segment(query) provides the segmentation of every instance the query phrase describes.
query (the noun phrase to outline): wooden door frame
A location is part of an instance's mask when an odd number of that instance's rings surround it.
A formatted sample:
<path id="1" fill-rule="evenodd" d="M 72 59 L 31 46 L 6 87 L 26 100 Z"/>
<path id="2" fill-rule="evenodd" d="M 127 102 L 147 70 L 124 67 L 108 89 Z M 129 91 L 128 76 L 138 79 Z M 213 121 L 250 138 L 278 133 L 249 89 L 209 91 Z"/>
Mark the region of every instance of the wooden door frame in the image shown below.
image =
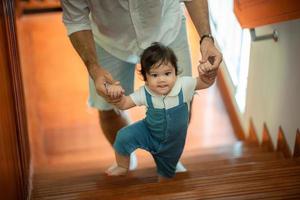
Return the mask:
<path id="1" fill-rule="evenodd" d="M 2 47 L 4 47 L 4 54 L 2 58 L 5 60 L 3 67 L 7 73 L 5 80 L 7 84 L 7 88 L 12 97 L 7 97 L 11 103 L 11 113 L 7 113 L 11 116 L 7 121 L 15 125 L 14 130 L 2 134 L 10 134 L 12 142 L 9 147 L 13 150 L 11 154 L 14 164 L 15 162 L 16 168 L 15 173 L 18 180 L 16 184 L 19 199 L 25 199 L 29 197 L 29 193 L 30 185 L 29 181 L 30 177 L 31 160 L 29 143 L 27 123 L 25 104 L 24 93 L 18 46 L 17 38 L 15 10 L 15 0 L 2 0 L 0 3 L 0 17 L 2 18 L 0 21 L 1 34 L 3 35 Z"/>

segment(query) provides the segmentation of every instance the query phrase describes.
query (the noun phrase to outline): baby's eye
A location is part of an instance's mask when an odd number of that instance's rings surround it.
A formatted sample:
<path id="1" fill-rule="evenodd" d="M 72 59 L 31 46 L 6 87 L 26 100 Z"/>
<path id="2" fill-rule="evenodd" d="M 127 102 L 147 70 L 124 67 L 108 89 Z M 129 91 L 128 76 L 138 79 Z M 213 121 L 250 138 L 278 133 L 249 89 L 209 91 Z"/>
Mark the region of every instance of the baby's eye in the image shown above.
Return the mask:
<path id="1" fill-rule="evenodd" d="M 166 72 L 165 75 L 167 76 L 171 75 L 171 72 Z"/>
<path id="2" fill-rule="evenodd" d="M 158 75 L 159 74 L 151 74 L 152 77 L 156 78 Z"/>

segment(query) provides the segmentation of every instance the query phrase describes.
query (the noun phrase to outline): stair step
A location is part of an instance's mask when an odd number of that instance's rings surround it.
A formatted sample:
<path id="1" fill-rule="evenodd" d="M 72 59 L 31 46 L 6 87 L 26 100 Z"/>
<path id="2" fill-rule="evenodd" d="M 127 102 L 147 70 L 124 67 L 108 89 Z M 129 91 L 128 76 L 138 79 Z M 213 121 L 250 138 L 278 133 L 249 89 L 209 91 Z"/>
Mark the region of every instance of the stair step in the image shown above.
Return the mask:
<path id="1" fill-rule="evenodd" d="M 177 181 L 175 180 L 169 183 L 149 183 L 147 186 L 139 184 L 135 185 L 129 185 L 128 187 L 115 189 L 115 187 L 104 193 L 109 197 L 113 191 L 114 196 L 121 196 L 126 190 L 126 198 L 133 199 L 141 194 L 150 195 L 160 195 L 184 192 L 189 191 L 194 191 L 201 195 L 201 191 L 205 191 L 206 197 L 220 197 L 228 194 L 228 191 L 232 191 L 229 194 L 239 193 L 244 195 L 254 191 L 257 193 L 264 193 L 265 190 L 276 191 L 280 188 L 296 188 L 300 189 L 300 166 L 290 167 L 282 169 L 269 169 L 246 172 L 243 172 L 212 176 L 208 176 L 190 177 L 186 179 Z M 102 196 L 106 198 L 103 193 L 105 191 L 100 191 Z M 98 196 L 98 190 L 94 196 Z"/>
<path id="2" fill-rule="evenodd" d="M 54 181 L 44 185 L 44 187 L 39 186 L 38 192 L 35 193 L 35 197 L 48 196 L 52 196 L 53 194 L 57 194 L 61 195 L 67 193 L 84 193 L 93 191 L 94 192 L 114 190 L 119 187 L 123 187 L 128 185 L 132 188 L 137 187 L 148 187 L 149 185 L 158 184 L 156 176 L 155 169 L 146 169 L 142 170 L 138 170 L 134 172 L 128 177 L 117 177 L 109 178 L 104 175 L 99 174 L 94 174 L 86 175 L 82 177 L 77 177 L 77 179 L 70 179 L 65 177 L 64 182 L 60 181 Z M 282 161 L 271 161 L 267 164 L 259 163 L 253 166 L 252 171 L 247 171 L 247 167 L 246 169 L 245 166 L 234 166 L 238 169 L 239 167 L 241 171 L 235 171 L 231 173 L 227 167 L 228 174 L 225 169 L 220 168 L 218 172 L 218 170 L 214 169 L 209 174 L 209 170 L 204 171 L 202 170 L 195 171 L 191 170 L 187 173 L 178 174 L 176 178 L 171 182 L 183 182 L 197 180 L 196 188 L 202 182 L 198 180 L 206 181 L 206 182 L 210 180 L 217 184 L 222 183 L 219 181 L 213 181 L 215 179 L 226 179 L 234 177 L 238 180 L 238 177 L 242 178 L 242 175 L 249 174 L 249 178 L 258 174 L 260 175 L 259 177 L 267 176 L 261 172 L 268 172 L 273 170 L 278 171 L 282 174 L 284 174 L 286 170 L 290 170 L 295 168 L 299 171 L 300 170 L 299 163 L 300 161 L 286 160 L 286 162 Z M 283 166 L 279 169 L 280 165 L 278 163 L 271 169 L 266 167 L 276 163 L 276 162 L 280 162 Z M 289 171 L 285 173 L 289 176 Z M 264 181 L 264 178 L 260 179 Z M 278 167 L 276 170 L 275 167 Z"/>
<path id="3" fill-rule="evenodd" d="M 254 162 L 263 162 L 271 160 L 276 160 L 280 159 L 285 160 L 281 153 L 276 153 L 264 152 L 264 153 L 244 155 L 241 157 L 236 157 L 236 155 L 222 155 L 224 154 L 216 155 L 204 155 L 196 156 L 184 159 L 183 160 L 188 169 L 190 168 L 189 166 L 197 165 L 201 168 L 210 168 L 216 166 L 234 165 L 235 164 Z M 66 177 L 70 178 L 82 176 L 82 173 L 88 174 L 103 173 L 105 169 L 103 168 L 98 168 L 94 167 L 89 169 L 73 170 L 67 168 L 68 170 L 64 172 L 60 172 L 52 171 L 51 173 L 47 173 L 39 174 L 34 177 L 35 180 L 38 180 L 37 183 L 40 184 L 49 180 L 49 177 L 51 177 L 51 180 L 59 179 L 62 177 Z M 136 170 L 137 173 L 141 170 Z"/>
<path id="4" fill-rule="evenodd" d="M 242 161 L 246 160 L 250 160 L 250 161 L 254 159 L 254 161 L 259 160 L 280 159 L 285 157 L 280 153 L 271 153 L 262 148 L 257 147 L 253 148 L 244 148 L 246 147 L 241 148 L 242 145 L 238 144 L 240 145 L 235 145 L 235 147 L 231 146 L 227 146 L 209 149 L 197 152 L 196 151 L 196 155 L 191 156 L 185 156 L 180 160 L 186 165 L 195 162 L 221 162 L 220 164 L 230 163 Z M 79 174 L 83 171 L 87 172 L 91 170 L 92 171 L 98 170 L 99 172 L 103 172 L 108 166 L 101 166 L 101 163 L 97 162 L 90 162 L 88 163 L 83 163 L 84 167 L 72 166 L 68 166 L 66 172 L 65 167 L 56 168 L 58 167 L 50 168 L 45 171 L 38 171 L 34 178 L 41 180 L 46 179 L 50 176 L 53 178 L 62 176 L 61 175 L 62 172 L 65 176 L 67 172 L 70 177 L 74 175 Z M 149 162 L 148 166 L 154 167 L 154 162 L 151 157 L 148 162 Z"/>
<path id="5" fill-rule="evenodd" d="M 197 155 L 210 154 L 230 153 L 237 154 L 237 153 L 250 152 L 256 152 L 265 151 L 263 152 L 270 151 L 265 146 L 261 146 L 245 143 L 247 142 L 242 141 L 238 141 L 230 145 L 219 146 L 215 147 L 201 148 L 188 149 L 190 150 L 185 151 L 185 153 L 190 154 L 188 153 L 193 153 Z"/>
<path id="6" fill-rule="evenodd" d="M 246 144 L 243 142 L 238 142 L 233 145 L 207 149 L 203 150 L 187 152 L 182 159 L 189 171 L 185 173 L 180 173 L 171 181 L 159 184 L 153 160 L 149 160 L 152 164 L 147 167 L 138 169 L 129 173 L 129 175 L 124 177 L 109 177 L 104 174 L 105 166 L 99 162 L 83 163 L 80 167 L 76 166 L 71 166 L 55 168 L 49 168 L 45 171 L 40 171 L 34 177 L 34 182 L 33 199 L 47 199 L 51 200 L 58 199 L 70 200 L 81 199 L 181 199 L 271 199 L 276 199 L 300 197 L 300 159 L 285 159 L 282 153 L 278 152 L 270 152 L 266 149 L 253 145 Z"/>
<path id="7" fill-rule="evenodd" d="M 243 142 L 239 141 L 231 145 L 227 145 L 218 147 L 202 148 L 189 149 L 189 150 L 184 152 L 183 156 L 184 160 L 185 158 L 189 158 L 190 156 L 201 155 L 219 155 L 223 154 L 228 155 L 233 155 L 237 156 L 242 155 L 245 153 L 249 154 L 252 153 L 268 152 L 266 148 L 257 146 L 250 146 L 248 145 Z M 68 171 L 73 171 L 91 168 L 91 169 L 97 167 L 97 168 L 102 167 L 108 167 L 106 166 L 101 166 L 101 162 L 102 161 L 99 160 L 95 161 L 90 161 L 85 163 L 84 166 L 80 165 L 68 165 L 70 166 L 65 165 L 63 165 L 68 167 Z M 43 168 L 38 170 L 37 173 L 38 175 L 47 173 L 51 173 L 51 171 L 55 171 L 55 173 L 61 171 L 64 173 L 65 169 L 59 166 L 58 169 L 55 165 L 54 167 Z M 149 158 L 149 163 L 153 163 L 154 162 L 150 159 Z"/>
<path id="8" fill-rule="evenodd" d="M 48 197 L 45 199 L 57 199 L 63 197 L 63 199 L 82 199 L 94 196 L 94 199 L 138 199 L 142 196 L 147 196 L 147 199 L 165 199 L 160 197 L 174 197 L 174 199 L 184 199 L 185 195 L 181 194 L 190 194 L 186 196 L 195 196 L 194 200 L 200 197 L 205 197 L 205 199 L 214 198 L 223 198 L 233 196 L 238 197 L 236 196 L 244 197 L 250 194 L 263 197 L 284 197 L 285 193 L 292 195 L 300 195 L 300 166 L 290 166 L 277 169 L 267 169 L 234 173 L 229 174 L 205 176 L 195 176 L 187 177 L 183 180 L 177 180 L 175 179 L 169 182 L 161 183 L 154 182 L 133 184 L 131 179 L 123 177 L 122 178 L 118 177 L 107 179 L 105 184 L 104 180 L 83 184 L 83 182 L 77 185 L 73 182 L 65 187 L 57 187 L 55 191 L 49 190 L 45 190 L 35 194 L 35 198 L 44 197 Z M 102 185 L 108 186 L 103 189 Z M 51 184 L 48 188 L 52 188 Z"/>
<path id="9" fill-rule="evenodd" d="M 195 163 L 193 164 L 187 165 L 188 171 L 187 173 L 178 173 L 175 178 L 175 180 L 184 179 L 191 177 L 218 175 L 237 173 L 241 172 L 262 170 L 275 169 L 286 168 L 294 166 L 300 166 L 300 159 L 295 159 L 293 160 L 289 159 L 281 160 L 271 160 L 262 162 L 258 161 L 242 162 L 231 163 L 216 165 L 210 165 L 208 166 L 204 164 L 199 164 Z M 145 178 L 149 178 L 156 173 L 154 168 L 150 169 L 144 169 L 138 170 L 131 172 L 132 176 L 136 177 Z"/>
<path id="10" fill-rule="evenodd" d="M 244 154 L 225 154 L 227 153 L 221 154 L 223 153 L 217 154 L 213 154 L 209 155 L 209 154 L 195 156 L 186 158 L 186 157 L 182 159 L 182 162 L 186 164 L 193 163 L 208 163 L 208 164 L 216 162 L 217 165 L 217 163 L 222 164 L 227 162 L 231 163 L 238 162 L 257 161 L 274 160 L 281 159 L 285 159 L 282 153 L 280 152 L 261 152 L 257 153 L 249 152 L 250 153 L 245 152 Z"/>
<path id="11" fill-rule="evenodd" d="M 256 192 L 250 191 L 233 191 L 229 188 L 225 190 L 223 194 L 213 195 L 208 194 L 208 193 L 204 188 L 204 192 L 198 191 L 192 190 L 194 191 L 190 191 L 175 193 L 159 195 L 148 195 L 144 198 L 136 198 L 137 200 L 140 199 L 146 200 L 159 199 L 166 199 L 170 200 L 174 199 L 179 200 L 187 200 L 185 199 L 194 200 L 204 199 L 225 200 L 242 200 L 240 199 L 247 200 L 259 199 L 270 200 L 295 199 L 299 199 L 299 187 L 294 188 L 290 188 L 290 186 L 284 186 L 282 185 L 280 189 L 281 190 L 276 190 L 274 191 L 273 187 L 271 190 L 267 188 L 261 187 L 262 191 L 261 192 L 255 191 Z M 112 198 L 106 198 L 109 199 L 114 199 Z"/>

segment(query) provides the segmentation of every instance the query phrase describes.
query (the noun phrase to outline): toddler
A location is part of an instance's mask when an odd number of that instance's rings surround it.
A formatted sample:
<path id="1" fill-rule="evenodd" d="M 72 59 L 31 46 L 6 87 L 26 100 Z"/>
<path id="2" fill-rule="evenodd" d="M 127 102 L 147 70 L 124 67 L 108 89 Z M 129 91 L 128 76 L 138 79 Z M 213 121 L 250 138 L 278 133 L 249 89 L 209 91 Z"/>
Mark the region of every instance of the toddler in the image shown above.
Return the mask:
<path id="1" fill-rule="evenodd" d="M 142 120 L 123 128 L 118 133 L 114 145 L 116 160 L 117 164 L 107 169 L 106 174 L 113 176 L 125 175 L 128 171 L 129 163 L 129 155 L 139 147 L 149 152 L 153 157 L 157 167 L 157 172 L 160 179 L 165 179 L 172 178 L 175 174 L 176 165 L 183 151 L 185 143 L 189 119 L 189 106 L 194 94 L 195 90 L 204 89 L 212 85 L 218 72 L 210 70 L 211 63 L 199 64 L 198 68 L 199 76 L 196 78 L 186 76 L 184 77 L 178 77 L 177 59 L 173 51 L 169 48 L 159 43 L 154 43 L 144 51 L 141 56 L 141 68 L 140 72 L 146 84 L 127 97 L 124 95 L 124 91 L 121 86 L 116 84 L 106 85 L 108 97 L 120 100 L 114 103 L 117 108 L 124 110 L 137 106 L 147 106 L 146 118 Z"/>

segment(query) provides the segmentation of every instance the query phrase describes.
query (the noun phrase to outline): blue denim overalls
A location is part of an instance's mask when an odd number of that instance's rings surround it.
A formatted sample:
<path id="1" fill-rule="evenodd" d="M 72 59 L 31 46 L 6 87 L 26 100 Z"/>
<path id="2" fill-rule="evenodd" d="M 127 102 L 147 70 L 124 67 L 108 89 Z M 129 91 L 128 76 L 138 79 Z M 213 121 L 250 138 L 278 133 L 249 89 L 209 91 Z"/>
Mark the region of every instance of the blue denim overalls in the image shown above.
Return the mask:
<path id="1" fill-rule="evenodd" d="M 184 147 L 188 124 L 188 105 L 183 100 L 183 93 L 181 89 L 178 95 L 179 101 L 179 105 L 169 109 L 158 109 L 153 107 L 151 96 L 145 88 L 146 97 L 148 108 L 145 119 L 123 128 L 118 133 L 114 146 L 115 150 L 122 155 L 130 155 L 135 149 L 140 148 L 147 150 L 151 153 L 156 163 L 158 174 L 165 177 L 173 177 L 175 174 L 176 165 L 182 153 Z"/>

